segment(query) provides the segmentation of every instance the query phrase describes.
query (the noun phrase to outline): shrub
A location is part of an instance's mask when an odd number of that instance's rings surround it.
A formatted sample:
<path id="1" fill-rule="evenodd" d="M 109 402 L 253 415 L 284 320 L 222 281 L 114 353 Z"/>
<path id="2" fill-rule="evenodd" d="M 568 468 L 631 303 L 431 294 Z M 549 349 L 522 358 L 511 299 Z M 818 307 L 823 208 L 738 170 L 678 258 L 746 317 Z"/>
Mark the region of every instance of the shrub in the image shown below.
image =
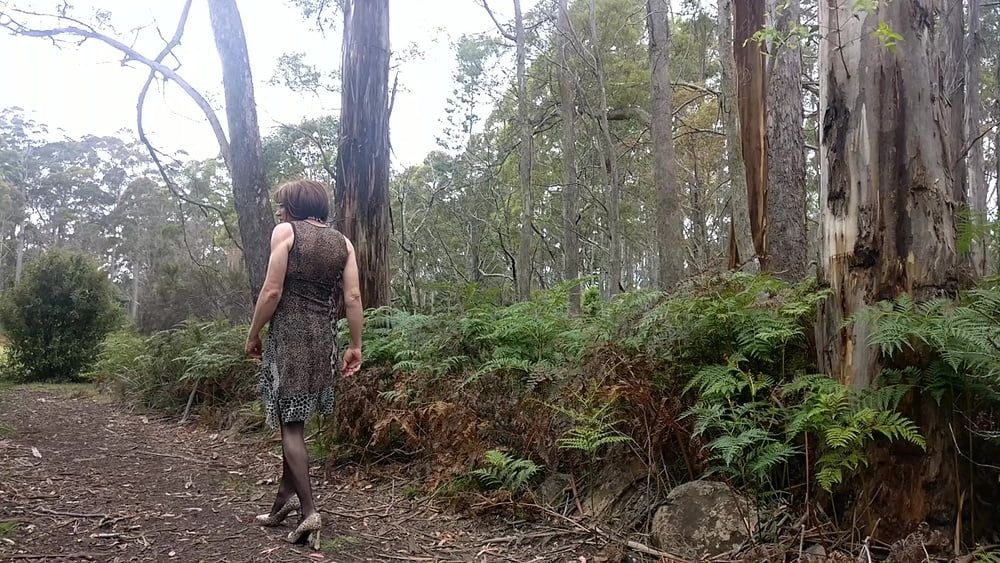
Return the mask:
<path id="1" fill-rule="evenodd" d="M 94 381 L 100 385 L 106 385 L 110 384 L 118 386 L 119 391 L 125 387 L 134 387 L 136 381 L 143 376 L 145 370 L 141 369 L 139 360 L 146 352 L 146 338 L 129 330 L 119 330 L 109 334 L 99 346 L 96 361 L 83 376 Z"/>
<path id="2" fill-rule="evenodd" d="M 236 417 L 253 419 L 255 424 L 263 419 L 258 409 L 244 407 L 256 398 L 257 368 L 254 362 L 243 353 L 243 346 L 248 327 L 241 325 L 232 325 L 225 321 L 207 322 L 187 321 L 173 329 L 159 332 L 147 338 L 127 332 L 114 332 L 102 343 L 98 359 L 87 375 L 101 382 L 108 383 L 127 399 L 150 408 L 177 414 L 185 411 L 189 403 L 202 414 L 217 417 L 223 425 L 232 421 Z"/>
<path id="3" fill-rule="evenodd" d="M 28 267 L 22 280 L 6 297 L 0 305 L 0 321 L 10 342 L 10 355 L 17 379 L 33 381 L 74 380 L 93 361 L 99 344 L 106 334 L 115 328 L 124 316 L 114 299 L 115 289 L 93 260 L 81 253 L 56 250 L 48 252 Z"/>

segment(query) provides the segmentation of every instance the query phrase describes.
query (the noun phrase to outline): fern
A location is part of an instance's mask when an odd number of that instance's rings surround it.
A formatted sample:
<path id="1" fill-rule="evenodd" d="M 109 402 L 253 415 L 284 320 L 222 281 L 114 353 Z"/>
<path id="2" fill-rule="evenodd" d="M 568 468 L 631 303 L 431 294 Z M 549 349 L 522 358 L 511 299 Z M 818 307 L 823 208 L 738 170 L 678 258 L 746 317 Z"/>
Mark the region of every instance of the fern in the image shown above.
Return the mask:
<path id="1" fill-rule="evenodd" d="M 514 495 L 522 491 L 536 474 L 541 470 L 541 466 L 528 459 L 516 458 L 502 451 L 494 449 L 486 452 L 484 457 L 485 467 L 471 472 L 486 488 L 506 490 Z"/>

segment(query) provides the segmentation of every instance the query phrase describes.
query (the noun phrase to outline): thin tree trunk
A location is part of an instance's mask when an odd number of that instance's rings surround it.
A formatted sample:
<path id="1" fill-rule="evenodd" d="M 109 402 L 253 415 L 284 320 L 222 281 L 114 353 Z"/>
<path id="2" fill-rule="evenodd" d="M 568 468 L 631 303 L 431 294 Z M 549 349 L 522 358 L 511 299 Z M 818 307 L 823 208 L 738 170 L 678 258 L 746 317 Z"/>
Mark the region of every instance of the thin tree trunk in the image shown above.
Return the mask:
<path id="1" fill-rule="evenodd" d="M 341 115 L 336 169 L 335 224 L 354 243 L 359 266 L 362 301 L 365 307 L 377 307 L 390 304 L 389 236 L 390 232 L 388 183 L 389 177 L 389 17 L 388 0 L 346 0 L 343 5 L 344 21 Z"/>
<path id="2" fill-rule="evenodd" d="M 737 86 L 737 96 L 742 152 L 746 175 L 750 231 L 755 253 L 762 270 L 766 270 L 767 188 L 766 113 L 766 91 L 763 53 L 758 42 L 753 39 L 753 35 L 764 27 L 764 0 L 736 0 L 733 45 L 738 79 Z"/>
<path id="3" fill-rule="evenodd" d="M 609 286 L 607 292 L 610 296 L 617 295 L 622 289 L 621 279 L 622 271 L 622 248 L 620 218 L 621 186 L 618 170 L 616 149 L 611 135 L 608 116 L 608 102 L 603 61 L 600 51 L 600 44 L 596 20 L 596 0 L 590 0 L 590 14 L 589 21 L 593 60 L 598 88 L 599 100 L 598 121 L 603 158 L 603 162 L 609 188 L 608 215 L 608 226 L 610 238 L 610 246 L 608 272 L 609 276 Z"/>
<path id="4" fill-rule="evenodd" d="M 580 266 L 579 236 L 577 223 L 579 214 L 579 196 L 578 175 L 576 159 L 576 121 L 575 80 L 570 70 L 568 54 L 572 47 L 568 4 L 567 0 L 559 0 L 557 27 L 558 40 L 557 47 L 559 70 L 560 110 L 562 121 L 562 139 L 561 150 L 563 162 L 563 227 L 564 271 L 566 279 L 573 280 L 579 278 Z M 577 315 L 581 314 L 581 297 L 580 286 L 574 283 L 569 289 L 569 315 Z"/>
<path id="5" fill-rule="evenodd" d="M 965 136 L 966 114 L 965 108 L 966 96 L 964 84 L 966 71 L 967 55 L 965 51 L 964 13 L 962 0 L 933 0 L 934 8 L 942 17 L 936 22 L 933 34 L 938 51 L 942 56 L 938 58 L 936 69 L 936 79 L 941 85 L 941 94 L 947 102 L 942 109 L 945 116 L 947 161 L 952 178 L 953 201 L 958 204 L 968 201 L 968 178 L 965 159 L 961 157 L 966 147 Z"/>
<path id="6" fill-rule="evenodd" d="M 821 279 L 832 293 L 821 308 L 817 326 L 818 357 L 824 372 L 855 389 L 872 385 L 881 368 L 876 348 L 868 344 L 869 327 L 859 321 L 845 326 L 843 322 L 869 304 L 906 293 L 918 300 L 955 292 L 959 286 L 953 215 L 954 195 L 949 150 L 947 97 L 936 77 L 938 58 L 952 55 L 935 48 L 932 23 L 922 15 L 935 12 L 934 0 L 896 0 L 868 13 L 840 0 L 825 0 L 820 8 L 820 29 L 828 30 L 821 44 L 820 111 L 823 120 L 820 139 Z M 928 407 L 934 402 L 918 399 L 914 410 L 929 445 L 925 457 L 909 458 L 915 467 L 891 466 L 891 480 L 872 501 L 888 508 L 879 530 L 913 529 L 932 510 L 954 514 L 956 488 L 953 461 L 947 452 L 951 442 L 939 435 L 941 414 Z M 881 22 L 904 37 L 899 47 L 887 48 L 874 32 Z"/>
<path id="7" fill-rule="evenodd" d="M 767 198 L 766 259 L 767 269 L 779 278 L 796 283 L 804 277 L 807 260 L 807 246 L 805 176 L 805 142 L 802 124 L 801 51 L 797 37 L 792 38 L 773 49 L 767 87 Z M 787 36 L 799 22 L 800 10 L 799 0 L 768 0 L 771 21 L 779 36 Z"/>
<path id="8" fill-rule="evenodd" d="M 697 261 L 696 266 L 698 270 L 706 270 L 710 263 L 709 243 L 707 235 L 707 222 L 698 155 L 694 144 L 690 144 L 690 160 L 693 163 L 689 188 L 691 213 L 690 217 L 693 233 L 693 254 Z"/>
<path id="9" fill-rule="evenodd" d="M 728 264 L 731 269 L 737 267 L 744 259 L 753 255 L 753 245 L 750 232 L 746 177 L 742 154 L 742 144 L 736 105 L 736 65 L 734 55 L 732 9 L 732 0 L 718 0 L 718 49 L 721 60 L 721 90 L 719 99 L 726 142 L 726 165 L 730 181 L 730 202 L 728 210 L 731 222 L 729 237 Z"/>
<path id="10" fill-rule="evenodd" d="M 656 195 L 656 240 L 658 255 L 658 282 L 660 289 L 666 290 L 672 288 L 682 279 L 684 266 L 683 255 L 684 244 L 683 219 L 675 174 L 675 157 L 672 130 L 672 89 L 670 83 L 669 55 L 669 0 L 647 0 L 647 26 L 650 34 L 649 51 L 651 74 L 651 134 L 653 149 L 653 178 Z"/>
<path id="11" fill-rule="evenodd" d="M 983 145 L 980 135 L 981 119 L 981 98 L 980 94 L 982 45 L 981 34 L 981 0 L 968 0 L 968 26 L 969 42 L 966 66 L 966 115 L 965 138 L 974 141 L 969 150 L 967 159 L 968 171 L 969 200 L 977 219 L 985 219 L 987 212 L 987 190 Z M 987 271 L 987 248 L 985 240 L 977 240 L 972 249 L 972 258 L 975 275 L 981 278 Z"/>
<path id="12" fill-rule="evenodd" d="M 231 156 L 229 163 L 235 206 L 252 295 L 256 296 L 263 284 L 269 257 L 271 232 L 275 224 L 269 199 L 269 190 L 263 163 L 263 156 L 248 51 L 242 22 L 235 0 L 209 0 L 209 10 L 213 32 L 222 67 Z"/>
<path id="13" fill-rule="evenodd" d="M 531 262 L 532 256 L 533 231 L 532 226 L 534 212 L 531 174 L 532 170 L 532 127 L 528 113 L 528 107 L 526 77 L 526 51 L 524 23 L 520 0 L 513 0 L 515 12 L 516 71 L 517 77 L 518 117 L 520 131 L 519 176 L 521 191 L 521 215 L 520 238 L 518 250 L 516 283 L 517 287 L 517 296 L 519 300 L 527 300 L 530 296 L 532 266 Z"/>
<path id="14" fill-rule="evenodd" d="M 25 239 L 24 234 L 26 221 L 22 219 L 18 224 L 15 239 L 16 250 L 15 255 L 15 267 L 14 284 L 15 286 L 20 282 L 23 271 L 23 259 L 25 248 Z"/>
<path id="15" fill-rule="evenodd" d="M 140 274 L 137 268 L 132 273 L 132 288 L 129 311 L 130 320 L 134 323 L 138 323 L 139 300 L 140 286 Z"/>

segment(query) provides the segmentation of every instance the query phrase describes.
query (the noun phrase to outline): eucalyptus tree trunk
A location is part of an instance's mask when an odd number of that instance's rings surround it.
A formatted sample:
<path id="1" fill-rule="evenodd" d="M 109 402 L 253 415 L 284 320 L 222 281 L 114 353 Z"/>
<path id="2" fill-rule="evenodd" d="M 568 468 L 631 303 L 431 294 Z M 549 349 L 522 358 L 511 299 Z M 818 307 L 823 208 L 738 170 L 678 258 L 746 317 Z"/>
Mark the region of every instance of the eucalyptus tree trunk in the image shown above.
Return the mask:
<path id="1" fill-rule="evenodd" d="M 818 359 L 824 372 L 855 389 L 874 385 L 881 366 L 876 347 L 868 345 L 869 328 L 862 322 L 843 323 L 865 306 L 906 293 L 918 300 L 954 293 L 959 287 L 953 211 L 956 204 L 951 162 L 948 97 L 936 73 L 952 54 L 936 48 L 933 23 L 925 16 L 940 8 L 942 0 L 893 0 L 868 13 L 851 2 L 824 0 L 820 7 L 820 28 L 828 30 L 821 43 L 820 112 L 823 119 L 820 138 L 821 280 L 831 291 L 831 297 L 822 305 L 817 324 Z M 912 409 L 929 446 L 926 455 L 885 462 L 875 472 L 882 479 L 872 502 L 888 507 L 880 530 L 912 528 L 932 511 L 953 514 L 957 508 L 955 468 L 944 416 L 930 399 L 918 397 Z M 899 47 L 885 46 L 875 32 L 881 23 L 902 36 Z"/>
<path id="2" fill-rule="evenodd" d="M 650 37 L 649 48 L 651 75 L 651 134 L 653 150 L 653 178 L 656 195 L 656 240 L 659 259 L 657 276 L 660 289 L 670 289 L 683 278 L 684 256 L 683 215 L 680 204 L 674 165 L 675 157 L 672 126 L 672 90 L 670 82 L 669 55 L 669 0 L 647 0 L 647 25 Z"/>
<path id="3" fill-rule="evenodd" d="M 805 170 L 805 149 L 801 79 L 801 50 L 797 37 L 791 36 L 787 41 L 777 42 L 773 45 L 767 84 L 767 139 L 766 226 L 767 270 L 779 278 L 795 283 L 804 277 L 807 260 L 807 246 Z M 771 21 L 779 37 L 787 37 L 799 23 L 800 9 L 799 0 L 768 0 Z"/>
<path id="4" fill-rule="evenodd" d="M 764 0 L 736 0 L 734 14 L 734 33 L 732 45 L 738 78 L 737 87 L 737 99 L 741 144 L 747 189 L 747 199 L 751 239 L 753 243 L 751 251 L 755 254 L 762 270 L 766 269 L 767 171 L 766 130 L 766 93 L 763 50 L 753 36 L 764 27 Z"/>
<path id="5" fill-rule="evenodd" d="M 344 18 L 341 113 L 336 164 L 335 225 L 353 242 L 358 262 L 362 302 L 366 308 L 388 305 L 390 301 L 389 252 L 389 236 L 391 229 L 389 218 L 389 119 L 390 107 L 388 77 L 389 73 L 389 15 L 388 0 L 345 0 L 343 4 Z"/>
<path id="6" fill-rule="evenodd" d="M 983 143 L 980 132 L 981 122 L 981 101 L 980 90 L 982 70 L 981 65 L 982 50 L 981 27 L 981 0 L 968 0 L 968 34 L 969 42 L 967 55 L 965 83 L 966 87 L 966 123 L 965 128 L 966 138 L 971 144 L 967 158 L 969 200 L 973 211 L 977 218 L 985 218 L 987 213 L 987 203 L 988 187 L 986 183 Z M 972 249 L 972 258 L 974 270 L 977 277 L 983 276 L 987 271 L 987 246 L 985 240 L 976 240 Z"/>
<path id="7" fill-rule="evenodd" d="M 23 259 L 25 248 L 25 240 L 24 233 L 26 225 L 26 220 L 22 219 L 18 222 L 15 238 L 15 263 L 14 284 L 15 286 L 20 282 L 23 271 Z"/>
<path id="8" fill-rule="evenodd" d="M 620 217 L 621 187 L 616 150 L 611 136 L 608 115 L 609 111 L 604 68 L 596 20 L 596 0 L 590 0 L 589 23 L 592 47 L 592 55 L 599 96 L 598 121 L 604 171 L 609 185 L 608 223 L 610 246 L 608 270 L 609 280 L 607 291 L 609 297 L 618 294 L 622 288 L 622 249 Z"/>
<path id="9" fill-rule="evenodd" d="M 532 164 L 532 126 L 529 117 L 526 78 L 526 51 L 524 23 L 520 0 L 513 0 L 515 13 L 516 72 L 517 78 L 518 115 L 520 138 L 519 176 L 522 200 L 520 235 L 516 272 L 517 295 L 519 300 L 527 300 L 530 296 L 532 268 L 532 254 L 533 232 L 532 226 L 534 211 L 531 174 Z"/>
<path id="10" fill-rule="evenodd" d="M 750 233 L 746 177 L 746 172 L 743 162 L 741 137 L 736 105 L 736 65 L 734 55 L 733 23 L 732 16 L 732 0 L 718 0 L 718 50 L 720 54 L 721 72 L 721 89 L 719 99 L 726 142 L 726 165 L 730 182 L 730 199 L 729 204 L 730 224 L 728 266 L 735 269 L 743 259 L 753 255 L 753 245 Z"/>
<path id="11" fill-rule="evenodd" d="M 269 188 L 264 170 L 262 146 L 258 124 L 252 76 L 243 25 L 235 0 L 209 0 L 209 10 L 214 37 L 222 65 L 225 101 L 230 143 L 230 157 L 227 163 L 230 173 L 244 256 L 254 298 L 262 287 L 270 252 L 270 238 L 274 223 L 269 197 Z"/>
<path id="12" fill-rule="evenodd" d="M 576 118 L 575 81 L 570 68 L 568 54 L 572 49 L 570 21 L 567 0 L 559 0 L 557 26 L 557 51 L 559 70 L 560 112 L 562 120 L 562 137 L 561 150 L 563 162 L 563 233 L 564 267 L 565 279 L 574 280 L 579 277 L 580 265 L 579 236 L 577 223 L 579 214 L 579 196 L 578 173 L 576 159 Z M 580 286 L 574 283 L 569 290 L 569 314 L 578 316 L 581 311 L 581 297 Z"/>

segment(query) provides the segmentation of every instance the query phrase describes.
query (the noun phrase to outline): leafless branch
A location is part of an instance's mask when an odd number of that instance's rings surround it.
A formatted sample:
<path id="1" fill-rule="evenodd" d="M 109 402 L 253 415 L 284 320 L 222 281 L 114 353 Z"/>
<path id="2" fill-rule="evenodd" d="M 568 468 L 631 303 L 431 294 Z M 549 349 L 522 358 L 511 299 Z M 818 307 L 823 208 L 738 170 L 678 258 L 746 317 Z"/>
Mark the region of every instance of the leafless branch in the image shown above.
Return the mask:
<path id="1" fill-rule="evenodd" d="M 138 62 L 150 68 L 151 73 L 158 73 L 168 80 L 174 81 L 200 108 L 209 122 L 217 139 L 222 157 L 227 166 L 231 165 L 229 144 L 221 124 L 210 103 L 192 86 L 174 70 L 161 62 L 173 47 L 168 43 L 169 48 L 156 59 L 150 59 L 129 46 L 114 38 L 99 32 L 91 26 L 64 15 L 38 14 L 23 10 L 11 8 L 4 11 L 0 10 L 0 28 L 5 28 L 13 34 L 29 37 L 46 38 L 54 41 L 61 36 L 72 36 L 81 38 L 80 44 L 90 39 L 106 44 L 124 55 L 123 64 L 133 61 Z M 61 22 L 67 22 L 76 25 L 43 29 L 29 27 L 16 21 L 11 15 L 12 13 L 55 18 Z M 181 23 L 186 21 L 188 6 L 186 4 Z"/>
<path id="2" fill-rule="evenodd" d="M 488 0 L 480 0 L 479 4 L 484 8 L 495 25 L 500 34 L 509 41 L 516 41 L 514 34 L 509 31 L 499 22 L 494 13 L 489 6 Z"/>

